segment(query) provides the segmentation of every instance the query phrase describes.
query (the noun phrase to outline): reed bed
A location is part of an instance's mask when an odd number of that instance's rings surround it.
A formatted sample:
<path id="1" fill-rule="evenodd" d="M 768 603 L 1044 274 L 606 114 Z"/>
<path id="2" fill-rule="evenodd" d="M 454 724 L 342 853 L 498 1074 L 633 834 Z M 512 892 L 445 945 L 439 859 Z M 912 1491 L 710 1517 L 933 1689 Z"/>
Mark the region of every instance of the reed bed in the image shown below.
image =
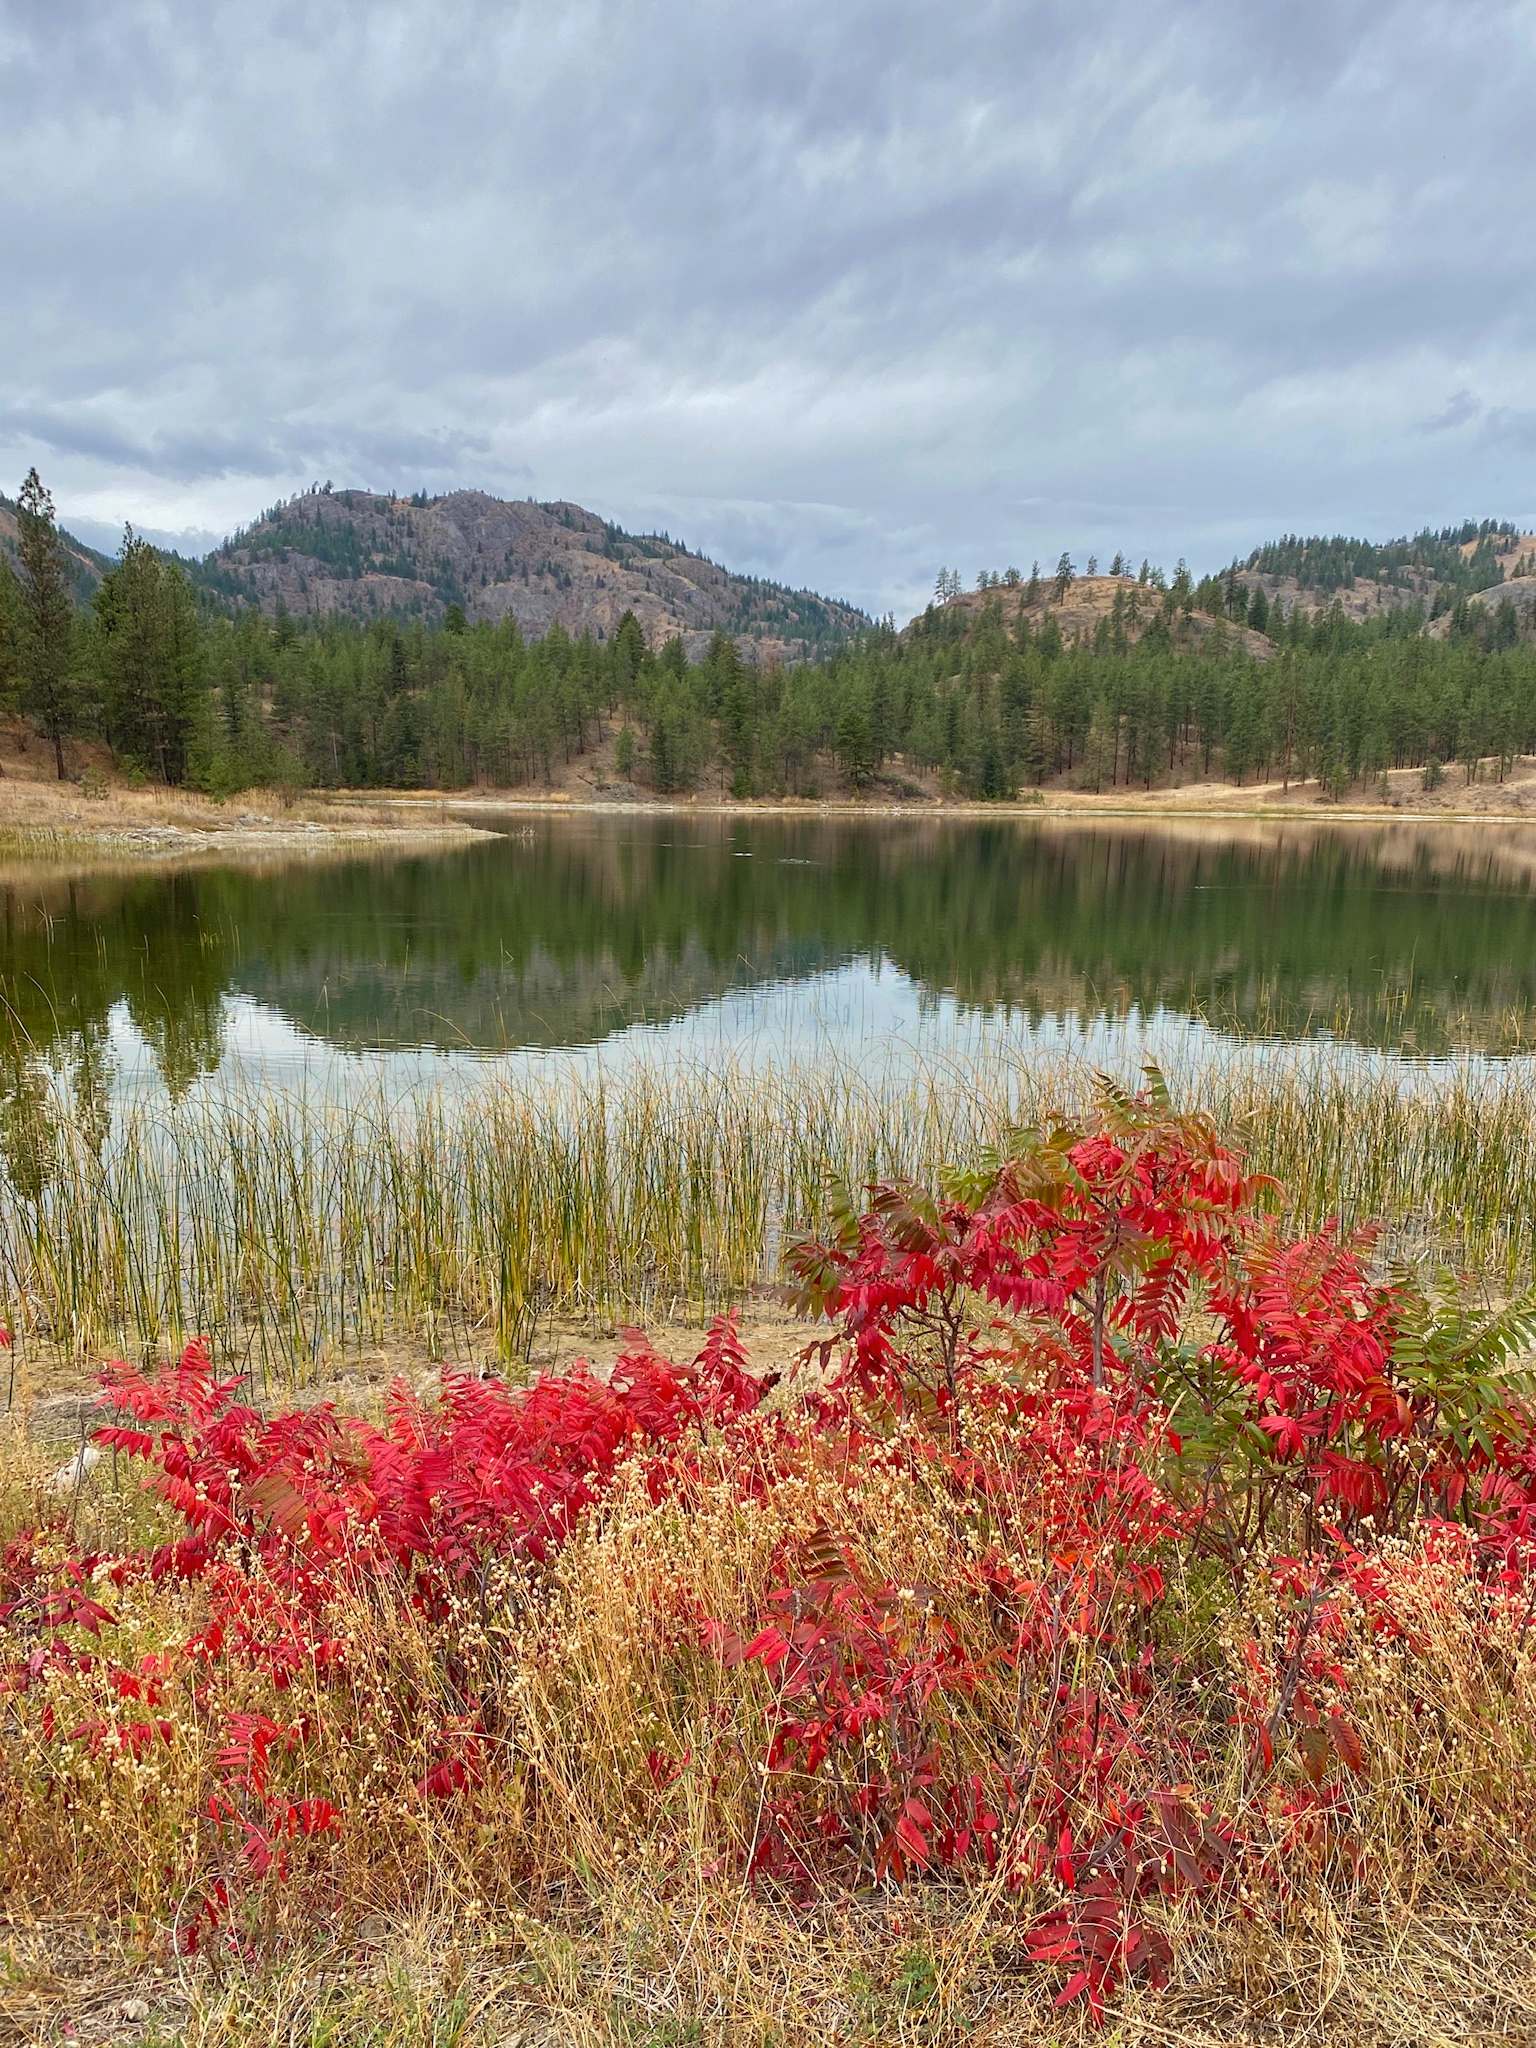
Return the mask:
<path id="1" fill-rule="evenodd" d="M 5 1132 L 9 1179 L 0 1208 L 0 1311 L 57 1347 L 81 1355 L 164 1346 L 198 1330 L 223 1353 L 300 1382 L 322 1356 L 410 1333 L 442 1355 L 525 1355 L 546 1317 L 646 1320 L 716 1309 L 776 1280 L 784 1235 L 819 1215 L 828 1182 L 930 1172 L 1082 1101 L 1094 1083 L 1090 1067 L 1074 1057 L 1010 1057 L 998 1052 L 859 1070 L 828 1056 L 803 1064 L 635 1068 L 616 1074 L 560 1065 L 397 1099 L 377 1087 L 351 1102 L 232 1090 L 190 1106 L 129 1102 L 110 1123 L 43 1101 Z M 1292 1222 L 1385 1220 L 1388 1250 L 1433 1255 L 1507 1288 L 1536 1267 L 1536 1068 L 1471 1061 L 1423 1071 L 1315 1054 L 1208 1062 L 1171 1083 L 1242 1136 L 1254 1163 L 1279 1178 Z"/>

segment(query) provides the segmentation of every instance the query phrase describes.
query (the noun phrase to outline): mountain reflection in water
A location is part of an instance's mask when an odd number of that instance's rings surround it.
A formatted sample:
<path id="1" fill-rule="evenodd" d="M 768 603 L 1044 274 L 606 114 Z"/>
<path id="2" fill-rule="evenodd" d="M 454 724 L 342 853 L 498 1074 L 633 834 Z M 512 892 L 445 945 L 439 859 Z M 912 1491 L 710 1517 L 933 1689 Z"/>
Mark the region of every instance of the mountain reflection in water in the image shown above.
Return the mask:
<path id="1" fill-rule="evenodd" d="M 1145 1034 L 1197 1025 L 1207 1045 L 1326 1037 L 1385 1055 L 1524 1051 L 1536 987 L 1536 846 L 1518 828 L 906 818 L 887 821 L 587 814 L 506 818 L 507 835 L 461 847 L 263 864 L 66 871 L 12 866 L 0 880 L 0 1060 L 12 1095 L 46 1072 L 108 1091 L 127 1076 L 177 1095 L 228 1068 L 264 1084 L 302 1075 L 323 1090 L 358 1059 L 436 1073 L 508 1055 L 649 1043 L 677 1049 L 802 1050 L 802 1037 L 857 1058 L 872 1046 L 919 1039 L 938 1054 L 985 1026 L 1092 1050 L 1128 1018 Z"/>

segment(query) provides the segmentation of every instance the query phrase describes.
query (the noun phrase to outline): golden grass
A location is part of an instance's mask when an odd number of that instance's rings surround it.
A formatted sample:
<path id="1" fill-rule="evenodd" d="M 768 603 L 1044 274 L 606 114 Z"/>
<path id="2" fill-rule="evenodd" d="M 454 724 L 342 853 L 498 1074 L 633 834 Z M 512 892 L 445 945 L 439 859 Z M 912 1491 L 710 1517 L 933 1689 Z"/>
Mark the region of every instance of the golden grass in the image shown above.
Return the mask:
<path id="1" fill-rule="evenodd" d="M 0 2011 L 0 2042 L 112 2042 L 116 2048 L 568 2048 L 869 2048 L 1058 2048 L 1094 2040 L 1104 2048 L 1511 2048 L 1527 2048 L 1536 2026 L 1529 1915 L 1507 1901 L 1438 1901 L 1304 1917 L 1251 1938 L 1248 1952 L 1207 1949 L 1157 2000 L 1129 1997 L 1103 2032 L 1089 2036 L 1023 1987 L 1008 1947 L 942 1900 L 882 1901 L 795 1916 L 716 1893 L 661 1904 L 641 1879 L 566 1919 L 473 1911 L 469 1901 L 430 1901 L 414 1914 L 372 1917 L 361 1934 L 218 1973 L 179 1971 L 125 1950 L 94 1920 L 0 1929 L 0 1955 L 10 1959 Z"/>

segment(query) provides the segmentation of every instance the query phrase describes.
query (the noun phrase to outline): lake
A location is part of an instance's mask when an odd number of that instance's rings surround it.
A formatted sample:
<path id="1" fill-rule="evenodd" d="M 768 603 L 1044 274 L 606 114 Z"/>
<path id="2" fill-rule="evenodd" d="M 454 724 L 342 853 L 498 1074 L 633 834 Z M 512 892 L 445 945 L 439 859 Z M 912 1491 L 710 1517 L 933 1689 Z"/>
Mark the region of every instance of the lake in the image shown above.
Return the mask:
<path id="1" fill-rule="evenodd" d="M 1176 1064 L 1284 1043 L 1388 1062 L 1507 1056 L 1527 1050 L 1536 991 L 1536 840 L 1520 828 L 1195 821 L 874 819 L 510 813 L 489 818 L 497 837 L 419 853 L 384 849 L 259 865 L 128 866 L 82 874 L 10 868 L 0 891 L 0 1052 L 12 1091 L 44 1072 L 185 1099 L 228 1080 L 341 1094 L 361 1077 L 406 1086 L 482 1073 L 487 1062 L 754 1059 L 834 1054 L 855 1061 L 1038 1045 L 1116 1064 L 1150 1055 Z"/>

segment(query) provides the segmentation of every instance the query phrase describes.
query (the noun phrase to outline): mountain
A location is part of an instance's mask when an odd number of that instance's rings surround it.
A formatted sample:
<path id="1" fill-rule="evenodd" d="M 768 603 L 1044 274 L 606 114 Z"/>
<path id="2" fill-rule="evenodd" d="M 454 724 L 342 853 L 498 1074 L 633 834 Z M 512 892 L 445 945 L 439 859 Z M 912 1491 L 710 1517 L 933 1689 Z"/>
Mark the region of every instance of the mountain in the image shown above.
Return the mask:
<path id="1" fill-rule="evenodd" d="M 60 536 L 69 560 L 75 596 L 79 603 L 87 602 L 112 564 L 109 558 L 61 527 Z M 15 501 L 0 493 L 0 551 L 15 564 L 18 539 L 17 510 Z"/>
<path id="2" fill-rule="evenodd" d="M 678 633 L 695 655 L 717 628 L 742 639 L 763 658 L 799 659 L 865 629 L 871 621 L 855 607 L 756 577 L 736 575 L 664 535 L 633 535 L 574 504 L 502 500 L 476 490 L 402 498 L 355 490 L 315 490 L 279 504 L 189 570 L 196 582 L 222 603 L 364 619 L 385 615 L 440 620 L 454 604 L 472 621 L 515 617 L 526 636 L 543 636 L 553 625 L 606 638 L 632 610 L 653 646 Z"/>
<path id="3" fill-rule="evenodd" d="M 317 487 L 269 509 L 202 560 L 182 565 L 215 607 L 358 619 L 391 617 L 440 622 L 454 604 L 471 620 L 515 618 L 528 638 L 542 637 L 553 626 L 606 639 L 632 610 L 653 647 L 676 633 L 696 659 L 717 629 L 732 635 L 757 660 L 794 661 L 823 653 L 870 627 L 870 618 L 851 604 L 726 569 L 665 534 L 635 535 L 571 502 L 507 501 L 477 490 L 409 497 Z M 1267 636 L 1242 622 L 1245 596 L 1306 616 L 1334 608 L 1356 621 L 1416 607 L 1432 637 L 1444 638 L 1473 611 L 1485 636 L 1502 599 L 1509 597 L 1520 638 L 1536 636 L 1536 536 L 1505 520 L 1483 520 L 1378 542 L 1342 535 L 1288 535 L 1264 544 L 1197 588 L 1194 608 L 1170 619 L 1172 644 L 1187 652 L 1224 633 L 1262 661 L 1273 649 Z M 969 637 L 996 604 L 1009 624 L 1021 610 L 1036 630 L 1052 618 L 1067 643 L 1109 635 L 1135 643 L 1162 611 L 1161 594 L 1128 577 L 1078 576 L 1058 602 L 1048 577 L 1034 589 L 993 578 L 986 590 L 958 593 L 917 617 L 906 630 Z M 111 564 L 109 557 L 62 528 L 78 601 L 86 604 Z M 0 495 L 0 553 L 15 554 L 15 502 Z"/>

